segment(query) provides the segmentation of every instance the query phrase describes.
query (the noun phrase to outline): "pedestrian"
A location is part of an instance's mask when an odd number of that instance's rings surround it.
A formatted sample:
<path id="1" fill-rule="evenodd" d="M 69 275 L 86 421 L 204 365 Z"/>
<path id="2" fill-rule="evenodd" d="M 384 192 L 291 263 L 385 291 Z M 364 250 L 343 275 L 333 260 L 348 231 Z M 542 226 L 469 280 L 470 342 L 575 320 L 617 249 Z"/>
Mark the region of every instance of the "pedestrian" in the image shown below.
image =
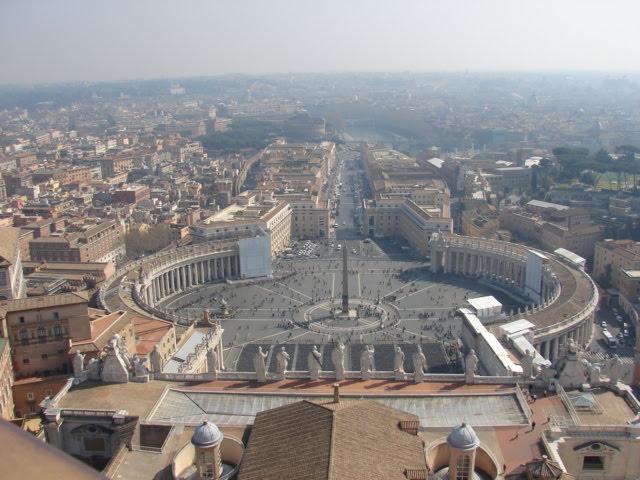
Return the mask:
<path id="1" fill-rule="evenodd" d="M 533 431 L 535 429 L 536 423 L 534 420 L 531 425 L 531 430 Z"/>

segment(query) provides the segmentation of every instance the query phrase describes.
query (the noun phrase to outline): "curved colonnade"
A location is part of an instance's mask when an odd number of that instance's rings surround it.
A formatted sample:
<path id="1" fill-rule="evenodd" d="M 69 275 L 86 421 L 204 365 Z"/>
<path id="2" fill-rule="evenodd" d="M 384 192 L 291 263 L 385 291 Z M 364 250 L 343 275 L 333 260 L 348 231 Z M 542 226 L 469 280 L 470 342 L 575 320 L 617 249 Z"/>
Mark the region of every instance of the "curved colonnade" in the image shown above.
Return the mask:
<path id="1" fill-rule="evenodd" d="M 157 309 L 158 303 L 169 296 L 182 293 L 193 287 L 218 280 L 241 277 L 241 272 L 238 242 L 227 241 L 194 245 L 157 253 L 149 257 L 136 261 L 117 272 L 107 281 L 100 291 L 99 300 L 102 308 L 109 310 L 105 299 L 110 291 L 114 292 L 119 286 L 114 283 L 123 283 L 127 280 L 131 281 L 131 296 L 137 305 L 148 312 L 181 324 L 189 324 L 193 322 L 193 318 L 173 314 Z M 131 275 L 134 271 L 138 275 Z"/>
<path id="2" fill-rule="evenodd" d="M 594 282 L 583 270 L 558 261 L 549 252 L 539 252 L 544 259 L 541 269 L 539 299 L 532 299 L 525 294 L 528 263 L 531 253 L 538 251 L 521 245 L 475 237 L 467 237 L 450 234 L 436 233 L 430 240 L 432 270 L 446 273 L 486 279 L 491 284 L 504 287 L 507 293 L 514 293 L 530 304 L 522 311 L 500 320 L 503 324 L 523 317 L 535 325 L 533 345 L 544 358 L 553 361 L 558 357 L 559 347 L 571 339 L 581 346 L 589 345 L 593 331 L 593 319 L 600 298 Z"/>
<path id="3" fill-rule="evenodd" d="M 165 298 L 176 293 L 181 293 L 194 286 L 229 277 L 240 277 L 240 271 L 239 250 L 236 242 L 225 242 L 200 245 L 171 251 L 166 255 L 145 264 L 134 287 L 139 301 L 143 304 L 152 308 Z"/>

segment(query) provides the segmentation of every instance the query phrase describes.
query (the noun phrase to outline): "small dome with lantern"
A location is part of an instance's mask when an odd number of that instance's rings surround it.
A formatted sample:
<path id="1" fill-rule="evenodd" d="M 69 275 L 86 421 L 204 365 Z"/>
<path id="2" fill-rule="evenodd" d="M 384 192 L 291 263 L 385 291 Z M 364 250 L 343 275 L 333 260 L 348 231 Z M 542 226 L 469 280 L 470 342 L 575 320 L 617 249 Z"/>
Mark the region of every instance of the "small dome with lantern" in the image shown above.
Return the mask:
<path id="1" fill-rule="evenodd" d="M 447 438 L 447 443 L 452 447 L 459 450 L 469 450 L 477 448 L 480 442 L 475 432 L 472 427 L 463 422 L 460 426 L 455 427 L 451 432 Z"/>
<path id="2" fill-rule="evenodd" d="M 222 434 L 216 425 L 205 420 L 201 425 L 196 428 L 194 434 L 191 439 L 191 443 L 197 447 L 203 448 L 212 447 L 218 445 L 222 442 L 223 436 Z"/>

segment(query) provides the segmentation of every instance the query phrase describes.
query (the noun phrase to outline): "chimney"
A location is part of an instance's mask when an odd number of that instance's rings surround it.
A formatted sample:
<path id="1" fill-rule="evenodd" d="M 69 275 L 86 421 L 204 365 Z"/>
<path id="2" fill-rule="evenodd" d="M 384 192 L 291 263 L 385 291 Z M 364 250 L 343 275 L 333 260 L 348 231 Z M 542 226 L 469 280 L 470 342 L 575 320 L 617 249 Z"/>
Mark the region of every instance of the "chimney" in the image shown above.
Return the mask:
<path id="1" fill-rule="evenodd" d="M 334 389 L 334 398 L 333 403 L 339 403 L 339 383 L 336 383 L 333 385 Z"/>

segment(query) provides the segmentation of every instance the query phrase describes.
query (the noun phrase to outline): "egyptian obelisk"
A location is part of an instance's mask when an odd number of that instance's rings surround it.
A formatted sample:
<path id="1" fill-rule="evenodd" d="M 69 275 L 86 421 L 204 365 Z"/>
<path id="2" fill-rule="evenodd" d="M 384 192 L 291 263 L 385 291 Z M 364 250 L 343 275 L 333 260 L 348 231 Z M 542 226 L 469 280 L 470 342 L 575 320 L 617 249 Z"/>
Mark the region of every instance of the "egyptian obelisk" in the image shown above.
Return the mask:
<path id="1" fill-rule="evenodd" d="M 347 245 L 346 242 L 343 246 L 343 280 L 342 307 L 342 311 L 345 315 L 349 313 L 349 305 L 348 282 L 347 257 Z"/>

